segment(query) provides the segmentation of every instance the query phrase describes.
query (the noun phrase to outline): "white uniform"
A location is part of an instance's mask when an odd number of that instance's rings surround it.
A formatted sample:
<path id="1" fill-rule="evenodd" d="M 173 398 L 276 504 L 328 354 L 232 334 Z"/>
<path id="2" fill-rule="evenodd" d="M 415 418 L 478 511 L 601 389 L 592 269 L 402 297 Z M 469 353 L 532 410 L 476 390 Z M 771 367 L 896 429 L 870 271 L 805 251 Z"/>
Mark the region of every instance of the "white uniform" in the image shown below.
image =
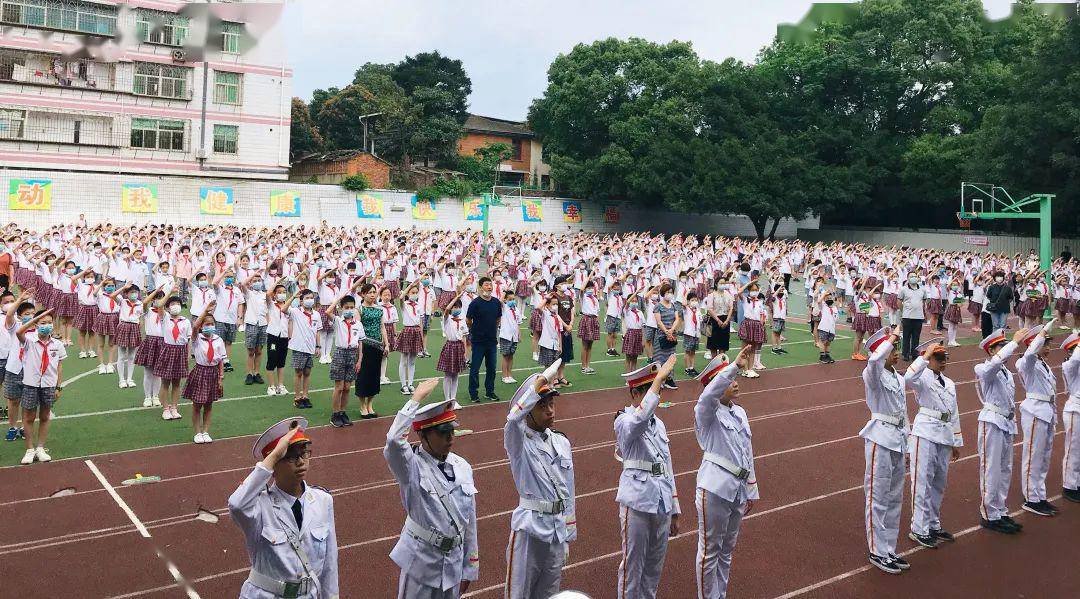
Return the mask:
<path id="1" fill-rule="evenodd" d="M 904 456 L 909 431 L 905 403 L 905 380 L 901 373 L 884 369 L 884 360 L 893 349 L 892 341 L 884 340 L 869 358 L 863 373 L 864 388 L 871 418 L 859 433 L 864 439 L 865 473 L 864 477 L 865 505 L 865 523 L 868 547 L 871 554 L 881 557 L 889 557 L 895 554 L 903 495 L 904 471 Z"/>
<path id="2" fill-rule="evenodd" d="M 230 515 L 243 532 L 252 570 L 240 591 L 240 599 L 270 599 L 284 596 L 285 583 L 300 583 L 297 597 L 305 599 L 338 598 L 338 573 L 336 532 L 332 496 L 324 490 L 305 484 L 302 496 L 296 498 L 282 491 L 275 485 L 269 483 L 273 473 L 259 462 L 228 500 Z M 293 508 L 295 501 L 301 504 L 302 525 L 298 530 Z"/>
<path id="3" fill-rule="evenodd" d="M 655 599 L 666 554 L 672 516 L 681 513 L 675 482 L 667 429 L 661 419 L 654 414 L 661 397 L 650 391 L 645 395 L 639 407 L 628 407 L 616 417 L 614 425 L 618 450 L 622 460 L 622 470 L 616 500 L 621 506 L 620 517 L 623 556 L 618 568 L 618 597 Z"/>
<path id="4" fill-rule="evenodd" d="M 1080 420 L 1080 346 L 1072 350 L 1070 357 L 1063 363 L 1062 368 L 1067 390 L 1069 395 L 1064 407 L 1062 415 L 1066 434 L 1065 451 L 1063 461 L 1063 487 L 1067 489 L 1080 489 L 1080 437 L 1077 425 Z"/>
<path id="5" fill-rule="evenodd" d="M 1016 433 L 1015 414 L 1015 384 L 1012 373 L 1004 366 L 1005 360 L 1014 353 L 1018 346 L 1015 342 L 1010 342 L 1000 349 L 996 355 L 975 366 L 977 381 L 976 389 L 983 406 L 979 416 L 980 493 L 982 497 L 981 510 L 983 519 L 994 521 L 1008 514 L 1006 500 L 1011 477 L 1013 457 L 1012 439 Z"/>
<path id="6" fill-rule="evenodd" d="M 1016 367 L 1026 392 L 1020 410 L 1023 432 L 1021 489 L 1027 502 L 1035 503 L 1046 500 L 1046 477 L 1049 470 L 1056 420 L 1056 406 L 1057 380 L 1049 365 L 1036 355 L 1045 342 L 1045 337 L 1037 335 L 1030 343 L 1022 357 L 1017 360 Z"/>
<path id="7" fill-rule="evenodd" d="M 698 513 L 698 536 L 697 559 L 694 569 L 699 599 L 718 599 L 726 597 L 733 552 L 737 539 L 747 500 L 758 500 L 759 493 L 753 460 L 752 435 L 745 410 L 737 405 L 724 406 L 719 400 L 738 374 L 738 365 L 731 363 L 718 373 L 700 395 L 695 407 L 695 433 L 704 456 L 697 474 L 695 500 Z"/>
<path id="8" fill-rule="evenodd" d="M 565 436 L 549 429 L 539 433 L 528 427 L 524 419 L 541 397 L 531 388 L 525 398 L 512 403 L 504 430 L 504 445 L 520 500 L 511 517 L 511 533 L 507 551 L 507 572 L 504 595 L 507 599 L 545 599 L 558 592 L 569 543 L 576 539 L 575 490 L 571 443 Z"/>
<path id="9" fill-rule="evenodd" d="M 909 446 L 911 470 L 912 515 L 911 530 L 916 534 L 924 536 L 929 534 L 931 530 L 941 530 L 940 509 L 947 481 L 949 462 L 953 448 L 963 446 L 955 383 L 944 375 L 935 373 L 927 367 L 928 363 L 921 355 L 911 365 L 905 375 L 906 384 L 913 389 L 919 409 L 913 424 L 911 434 L 914 438 Z"/>
<path id="10" fill-rule="evenodd" d="M 388 433 L 383 454 L 400 487 L 402 502 L 406 512 L 406 523 L 390 557 L 400 568 L 398 599 L 453 599 L 458 597 L 460 584 L 464 580 L 472 581 L 478 579 L 479 561 L 477 538 L 476 489 L 471 466 L 460 456 L 450 453 L 443 464 L 418 446 L 415 450 L 406 441 L 419 404 L 411 399 L 399 411 Z M 439 543 L 445 543 L 448 550 L 439 549 Z"/>

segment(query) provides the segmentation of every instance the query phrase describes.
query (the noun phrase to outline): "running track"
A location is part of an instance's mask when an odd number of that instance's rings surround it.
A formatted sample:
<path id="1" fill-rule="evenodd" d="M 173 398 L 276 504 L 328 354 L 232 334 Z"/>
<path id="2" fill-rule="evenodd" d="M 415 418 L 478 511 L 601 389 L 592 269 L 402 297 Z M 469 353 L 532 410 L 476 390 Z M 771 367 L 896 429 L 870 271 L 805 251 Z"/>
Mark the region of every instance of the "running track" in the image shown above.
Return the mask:
<path id="1" fill-rule="evenodd" d="M 1080 506 L 1056 499 L 1063 512 L 1054 519 L 1037 519 L 1024 511 L 1017 516 L 1027 529 L 1014 538 L 978 530 L 977 400 L 972 382 L 977 347 L 954 350 L 949 375 L 957 382 L 965 443 L 960 461 L 952 465 L 943 510 L 943 525 L 959 536 L 956 543 L 933 550 L 913 551 L 908 534 L 910 489 L 906 487 L 899 551 L 911 551 L 912 570 L 893 577 L 868 568 L 863 523 L 863 451 L 858 432 L 867 419 L 858 362 L 769 370 L 758 380 L 740 379 L 742 403 L 751 417 L 762 498 L 744 523 L 736 551 L 730 597 L 1065 597 L 1080 579 L 1071 549 L 1080 532 Z M 180 445 L 0 469 L 0 513 L 6 526 L 0 553 L 5 562 L 4 590 L 22 597 L 235 597 L 248 568 L 241 534 L 226 515 L 225 500 L 253 466 L 249 437 L 219 440 L 208 446 Z M 342 597 L 393 597 L 398 569 L 387 557 L 403 522 L 398 490 L 380 455 L 389 418 L 380 418 L 345 429 L 313 428 L 316 457 L 308 480 L 333 491 L 336 512 Z M 622 389 L 568 394 L 558 401 L 558 427 L 573 441 L 578 497 L 579 540 L 572 545 L 562 588 L 583 590 L 596 599 L 615 597 L 615 571 L 622 550 L 614 495 L 619 471 L 613 457 L 613 414 L 627 399 Z M 477 478 L 481 573 L 467 597 L 501 597 L 509 515 L 517 501 L 501 440 L 506 403 L 464 408 L 461 420 L 474 434 L 458 438 L 454 449 L 473 464 Z M 659 411 L 669 428 L 683 511 L 682 533 L 671 541 L 660 596 L 683 599 L 696 596 L 694 580 L 697 518 L 693 503 L 694 474 L 701 457 L 693 433 L 693 403 L 701 386 L 685 381 L 679 391 L 663 395 L 675 405 Z M 1053 498 L 1060 494 L 1063 434 L 1059 429 L 1047 488 Z M 1020 449 L 1017 445 L 1009 506 L 1019 508 Z M 124 487 L 121 482 L 137 473 L 162 475 L 161 483 Z M 216 524 L 194 519 L 201 507 L 221 516 Z M 65 486 L 75 488 L 71 496 L 49 497 Z"/>

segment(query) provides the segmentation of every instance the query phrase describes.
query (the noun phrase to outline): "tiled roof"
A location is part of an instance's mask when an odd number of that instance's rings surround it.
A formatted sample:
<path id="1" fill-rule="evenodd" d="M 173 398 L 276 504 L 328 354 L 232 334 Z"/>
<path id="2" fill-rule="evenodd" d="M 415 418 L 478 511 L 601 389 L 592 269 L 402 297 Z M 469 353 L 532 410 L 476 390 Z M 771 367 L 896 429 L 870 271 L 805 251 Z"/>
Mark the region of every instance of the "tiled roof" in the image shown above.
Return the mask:
<path id="1" fill-rule="evenodd" d="M 464 125 L 467 132 L 490 133 L 526 137 L 534 137 L 535 135 L 528 127 L 525 122 L 508 120 L 482 116 L 480 115 L 470 114 L 467 119 Z"/>

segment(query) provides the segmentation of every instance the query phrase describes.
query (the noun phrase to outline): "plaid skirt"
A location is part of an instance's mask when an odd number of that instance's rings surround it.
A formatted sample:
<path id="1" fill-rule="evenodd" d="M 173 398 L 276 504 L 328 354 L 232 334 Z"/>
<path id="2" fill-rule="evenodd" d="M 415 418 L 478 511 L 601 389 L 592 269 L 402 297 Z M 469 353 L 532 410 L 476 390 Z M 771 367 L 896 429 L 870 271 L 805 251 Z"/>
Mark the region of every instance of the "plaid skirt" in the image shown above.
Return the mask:
<path id="1" fill-rule="evenodd" d="M 441 349 L 437 364 L 436 370 L 445 374 L 457 375 L 464 369 L 465 355 L 465 347 L 463 341 L 447 341 Z"/>
<path id="2" fill-rule="evenodd" d="M 218 366 L 205 366 L 197 364 L 191 370 L 180 397 L 190 400 L 194 404 L 206 404 L 211 403 L 221 398 L 223 393 Z"/>
<path id="3" fill-rule="evenodd" d="M 643 352 L 643 338 L 641 329 L 631 329 L 626 331 L 622 343 L 621 350 L 624 355 L 630 357 L 635 357 L 640 356 Z"/>
<path id="4" fill-rule="evenodd" d="M 56 311 L 57 315 L 63 318 L 74 318 L 77 314 L 79 307 L 77 296 L 75 293 L 60 293 L 58 297 Z"/>
<path id="5" fill-rule="evenodd" d="M 884 294 L 884 301 L 886 306 L 891 310 L 901 310 L 901 305 L 897 295 L 893 293 Z"/>
<path id="6" fill-rule="evenodd" d="M 978 302 L 968 300 L 966 308 L 967 312 L 973 316 L 977 316 L 982 313 L 983 304 Z"/>
<path id="7" fill-rule="evenodd" d="M 396 351 L 406 355 L 417 355 L 421 353 L 423 348 L 423 340 L 421 326 L 408 326 L 403 328 L 396 341 Z"/>
<path id="8" fill-rule="evenodd" d="M 872 333 L 880 330 L 882 321 L 880 317 L 872 317 L 865 313 L 859 312 L 854 317 L 852 326 L 855 331 L 861 333 Z"/>
<path id="9" fill-rule="evenodd" d="M 114 343 L 117 347 L 128 348 L 138 348 L 142 341 L 142 337 L 139 323 L 121 322 L 116 326 L 116 333 Z"/>
<path id="10" fill-rule="evenodd" d="M 1035 318 L 1041 315 L 1045 306 L 1045 300 L 1034 300 L 1026 299 L 1020 303 L 1017 312 L 1020 317 Z M 1044 304 L 1041 307 L 1040 304 Z"/>
<path id="11" fill-rule="evenodd" d="M 387 350 L 391 352 L 398 351 L 398 337 L 395 330 L 395 323 L 384 323 L 385 332 L 387 340 L 388 346 Z"/>
<path id="12" fill-rule="evenodd" d="M 583 341 L 595 341 L 599 339 L 599 322 L 597 316 L 593 315 L 582 315 L 579 322 L 578 333 L 578 337 Z"/>
<path id="13" fill-rule="evenodd" d="M 543 315 L 542 308 L 534 308 L 530 317 L 528 327 L 531 332 L 538 334 L 540 334 L 542 330 L 542 317 Z"/>
<path id="14" fill-rule="evenodd" d="M 160 352 L 154 362 L 153 375 L 165 380 L 178 380 L 187 377 L 189 369 L 188 362 L 188 347 L 184 345 L 175 345 L 165 344 L 162 340 Z"/>
<path id="15" fill-rule="evenodd" d="M 761 321 L 744 318 L 740 324 L 738 334 L 739 339 L 744 343 L 759 346 L 764 344 L 765 338 L 765 331 L 763 323 Z"/>
<path id="16" fill-rule="evenodd" d="M 437 305 L 440 310 L 445 310 L 450 302 L 453 300 L 456 295 L 453 291 L 440 291 L 437 296 Z"/>
<path id="17" fill-rule="evenodd" d="M 43 285 L 42 288 L 42 299 L 41 304 L 47 309 L 56 310 L 60 299 L 61 293 L 57 288 Z"/>
<path id="18" fill-rule="evenodd" d="M 73 322 L 74 327 L 79 331 L 83 333 L 88 333 L 92 331 L 98 311 L 97 307 L 93 305 L 80 305 Z"/>
<path id="19" fill-rule="evenodd" d="M 333 381 L 346 381 L 350 382 L 355 381 L 357 375 L 356 364 L 359 357 L 359 348 L 347 348 L 337 347 L 333 351 L 329 377 Z"/>
<path id="20" fill-rule="evenodd" d="M 936 315 L 940 315 L 944 313 L 944 308 L 945 308 L 943 300 L 939 299 L 931 299 L 926 301 L 925 309 L 927 313 Z"/>
<path id="21" fill-rule="evenodd" d="M 518 298 L 525 298 L 531 295 L 531 288 L 527 280 L 521 280 L 516 283 L 515 292 Z"/>
<path id="22" fill-rule="evenodd" d="M 152 372 L 164 345 L 163 338 L 159 336 L 146 336 L 142 343 L 140 344 L 135 356 L 134 363 L 144 367 Z"/>
<path id="23" fill-rule="evenodd" d="M 541 365 L 546 367 L 552 364 L 561 357 L 561 352 L 560 350 L 548 348 L 541 346 L 539 349 L 539 362 Z"/>
<path id="24" fill-rule="evenodd" d="M 1073 311 L 1075 306 L 1076 300 L 1073 300 L 1065 298 L 1058 298 L 1055 302 L 1055 311 L 1067 314 Z"/>
<path id="25" fill-rule="evenodd" d="M 94 332 L 99 335 L 105 335 L 112 336 L 116 335 L 119 319 L 119 314 L 115 313 L 107 314 L 99 312 L 95 317 L 94 328 Z"/>
<path id="26" fill-rule="evenodd" d="M 960 323 L 962 318 L 959 304 L 950 304 L 945 310 L 943 318 L 948 322 L 955 324 Z"/>
<path id="27" fill-rule="evenodd" d="M 390 291 L 391 295 L 392 301 L 396 301 L 400 297 L 401 293 L 400 282 L 396 280 L 391 280 L 386 283 L 386 288 Z"/>
<path id="28" fill-rule="evenodd" d="M 333 321 L 327 313 L 329 306 L 324 306 L 319 310 L 322 320 L 322 326 L 321 331 L 326 332 L 333 331 L 334 328 Z"/>

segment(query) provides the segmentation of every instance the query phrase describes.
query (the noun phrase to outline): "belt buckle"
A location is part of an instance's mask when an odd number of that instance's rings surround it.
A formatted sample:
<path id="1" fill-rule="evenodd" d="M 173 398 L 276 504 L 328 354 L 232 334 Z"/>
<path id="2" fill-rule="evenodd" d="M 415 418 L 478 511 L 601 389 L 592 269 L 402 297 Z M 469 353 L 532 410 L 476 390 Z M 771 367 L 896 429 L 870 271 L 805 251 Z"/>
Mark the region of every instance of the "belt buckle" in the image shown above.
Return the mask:
<path id="1" fill-rule="evenodd" d="M 445 536 L 440 533 L 436 532 L 438 536 L 438 542 L 437 546 L 439 550 L 445 553 L 448 553 L 453 550 L 455 538 Z"/>
<path id="2" fill-rule="evenodd" d="M 654 476 L 662 476 L 664 473 L 664 464 L 659 462 L 654 462 L 651 466 L 651 474 Z"/>
<path id="3" fill-rule="evenodd" d="M 563 499 L 560 499 L 552 503 L 553 514 L 562 514 L 565 508 L 565 503 Z"/>
<path id="4" fill-rule="evenodd" d="M 748 469 L 744 468 L 739 468 L 737 475 L 736 473 L 736 478 L 743 480 L 747 480 L 750 473 Z"/>
<path id="5" fill-rule="evenodd" d="M 951 412 L 945 411 L 939 413 L 939 420 L 943 422 L 949 422 L 951 419 Z"/>
<path id="6" fill-rule="evenodd" d="M 296 599 L 299 597 L 301 588 L 303 581 L 296 582 L 285 582 L 281 597 L 285 599 Z"/>

